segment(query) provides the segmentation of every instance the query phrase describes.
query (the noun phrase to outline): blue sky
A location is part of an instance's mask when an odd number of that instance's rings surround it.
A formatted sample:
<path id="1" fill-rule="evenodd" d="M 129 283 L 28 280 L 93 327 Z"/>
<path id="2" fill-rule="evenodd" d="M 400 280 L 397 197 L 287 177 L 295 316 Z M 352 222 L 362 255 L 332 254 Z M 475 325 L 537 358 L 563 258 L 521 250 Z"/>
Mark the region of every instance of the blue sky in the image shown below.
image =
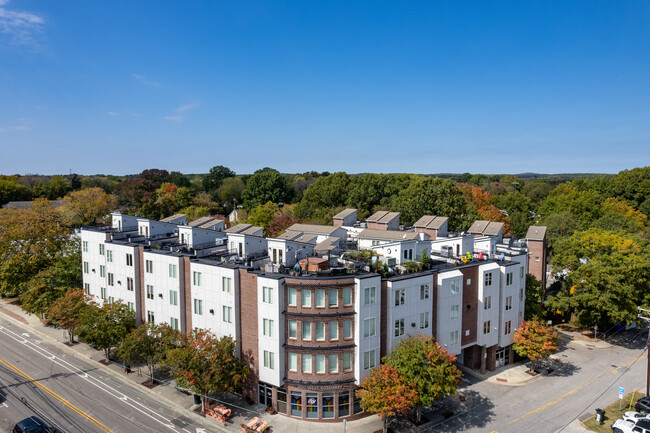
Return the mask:
<path id="1" fill-rule="evenodd" d="M 442 173 L 611 172 L 650 164 L 650 3 L 646 1 L 451 1 L 447 2 L 317 1 L 99 1 L 0 0 L 0 173 L 96 173 L 129 174 L 151 167 L 200 174 L 215 165 L 225 165 L 239 173 L 250 173 L 266 165 L 284 172 L 321 171 Z"/>

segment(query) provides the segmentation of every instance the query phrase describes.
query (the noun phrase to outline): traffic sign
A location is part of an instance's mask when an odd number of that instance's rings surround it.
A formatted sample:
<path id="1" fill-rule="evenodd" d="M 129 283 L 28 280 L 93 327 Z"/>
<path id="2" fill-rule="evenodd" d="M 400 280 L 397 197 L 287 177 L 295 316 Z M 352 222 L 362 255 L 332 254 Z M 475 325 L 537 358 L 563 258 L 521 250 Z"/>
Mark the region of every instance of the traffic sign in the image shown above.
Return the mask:
<path id="1" fill-rule="evenodd" d="M 624 393 L 624 389 L 623 387 L 619 387 L 618 390 L 619 394 L 623 394 Z"/>

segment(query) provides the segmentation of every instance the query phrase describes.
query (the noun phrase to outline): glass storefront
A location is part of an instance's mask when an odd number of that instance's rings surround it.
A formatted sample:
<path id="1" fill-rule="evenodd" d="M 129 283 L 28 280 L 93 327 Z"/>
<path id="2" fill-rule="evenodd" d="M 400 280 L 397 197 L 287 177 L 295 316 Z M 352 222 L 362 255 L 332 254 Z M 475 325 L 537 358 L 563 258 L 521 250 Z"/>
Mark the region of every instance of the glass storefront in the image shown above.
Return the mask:
<path id="1" fill-rule="evenodd" d="M 277 408 L 278 412 L 285 414 L 287 414 L 287 395 L 286 390 L 282 389 L 278 388 L 280 389 L 277 389 Z"/>
<path id="2" fill-rule="evenodd" d="M 307 412 L 306 417 L 309 419 L 318 419 L 318 393 L 306 393 L 306 403 Z"/>
<path id="3" fill-rule="evenodd" d="M 322 418 L 334 418 L 334 393 L 324 393 L 322 396 Z"/>
<path id="4" fill-rule="evenodd" d="M 341 417 L 349 416 L 350 412 L 350 394 L 347 390 L 346 392 L 340 392 L 338 395 L 338 416 Z"/>
<path id="5" fill-rule="evenodd" d="M 296 392 L 292 391 L 291 394 L 291 416 L 294 416 L 302 418 L 302 409 L 303 411 L 302 404 L 303 406 L 302 393 L 300 392 Z"/>

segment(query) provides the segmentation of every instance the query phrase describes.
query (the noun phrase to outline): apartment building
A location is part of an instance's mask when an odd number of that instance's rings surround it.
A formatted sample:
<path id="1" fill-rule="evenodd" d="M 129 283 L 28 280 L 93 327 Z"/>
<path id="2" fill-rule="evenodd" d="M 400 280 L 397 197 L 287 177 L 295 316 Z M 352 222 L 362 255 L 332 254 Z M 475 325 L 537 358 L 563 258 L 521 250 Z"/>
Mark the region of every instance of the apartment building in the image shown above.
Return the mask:
<path id="1" fill-rule="evenodd" d="M 98 302 L 124 301 L 135 311 L 137 322 L 167 323 L 185 333 L 197 328 L 236 338 L 238 355 L 251 365 L 256 385 L 244 391 L 253 399 L 285 415 L 323 423 L 364 416 L 353 392 L 374 366 L 408 335 L 433 335 L 442 346 L 458 357 L 458 362 L 484 372 L 512 362 L 513 334 L 523 319 L 528 252 L 521 242 L 513 247 L 496 239 L 500 232 L 490 225 L 489 233 L 461 234 L 447 233 L 446 219 L 432 216 L 422 221 L 422 229 L 391 230 L 400 215 L 384 214 L 373 227 L 354 230 L 342 222 L 358 225 L 354 209 L 335 216 L 338 226 L 295 225 L 277 238 L 263 238 L 259 227 L 240 225 L 227 229 L 207 221 L 186 223 L 184 217 L 175 215 L 171 221 L 155 221 L 114 213 L 111 227 L 86 227 L 81 229 L 84 287 Z M 384 276 L 370 271 L 370 265 L 344 259 L 351 245 L 375 251 L 375 259 L 390 265 L 391 272 Z M 429 255 L 430 268 L 419 272 L 407 272 L 405 264 L 424 255 Z M 311 257 L 319 257 L 317 268 L 300 267 Z M 485 237 L 496 246 L 484 252 Z"/>

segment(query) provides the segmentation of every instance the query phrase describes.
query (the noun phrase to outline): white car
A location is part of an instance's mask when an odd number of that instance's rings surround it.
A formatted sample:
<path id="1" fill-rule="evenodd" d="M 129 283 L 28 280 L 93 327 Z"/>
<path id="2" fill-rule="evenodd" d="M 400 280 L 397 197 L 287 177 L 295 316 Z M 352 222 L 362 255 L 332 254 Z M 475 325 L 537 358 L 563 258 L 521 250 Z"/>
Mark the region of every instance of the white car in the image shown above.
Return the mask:
<path id="1" fill-rule="evenodd" d="M 643 419 L 648 418 L 648 414 L 646 414 L 634 411 L 626 411 L 623 416 L 623 420 L 631 421 L 633 422 L 637 420 L 638 419 Z"/>
<path id="2" fill-rule="evenodd" d="M 640 418 L 634 421 L 630 421 L 622 419 L 619 419 L 614 422 L 611 427 L 614 433 L 650 433 L 650 419 L 644 418 Z"/>

